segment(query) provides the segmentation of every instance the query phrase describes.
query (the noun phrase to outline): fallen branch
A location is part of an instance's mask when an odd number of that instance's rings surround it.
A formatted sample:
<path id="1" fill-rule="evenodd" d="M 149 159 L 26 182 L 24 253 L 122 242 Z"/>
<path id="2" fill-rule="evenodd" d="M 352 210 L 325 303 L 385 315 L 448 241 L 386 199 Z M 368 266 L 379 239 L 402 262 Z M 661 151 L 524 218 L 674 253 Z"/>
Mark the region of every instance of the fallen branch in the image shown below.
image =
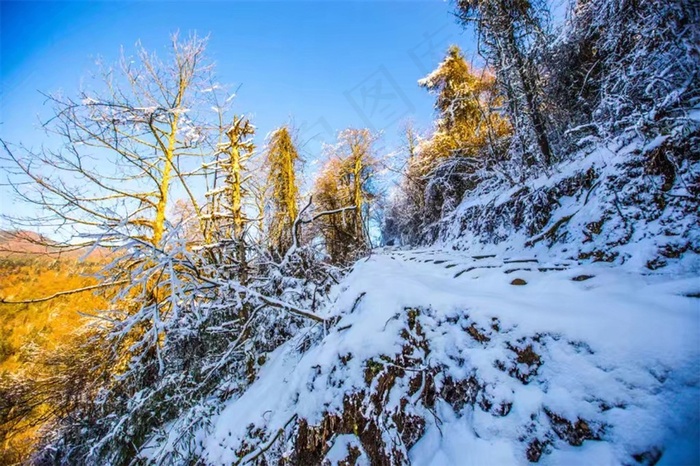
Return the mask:
<path id="1" fill-rule="evenodd" d="M 305 310 L 299 308 L 295 306 L 273 298 L 264 295 L 248 288 L 240 290 L 245 293 L 247 293 L 259 299 L 268 305 L 282 309 L 294 314 L 322 323 L 327 322 L 324 318 Z"/>
<path id="2" fill-rule="evenodd" d="M 282 428 L 278 429 L 276 433 L 267 443 L 267 445 L 261 446 L 252 452 L 245 456 L 235 464 L 240 465 L 248 464 L 250 463 L 268 450 L 285 430 L 289 425 L 292 422 L 297 418 L 297 414 L 294 414 L 285 424 Z"/>
<path id="3" fill-rule="evenodd" d="M 563 217 L 559 220 L 550 228 L 546 231 L 540 235 L 527 241 L 525 244 L 526 247 L 531 247 L 546 238 L 548 239 L 552 239 L 560 227 L 569 221 L 578 211 L 570 215 Z"/>

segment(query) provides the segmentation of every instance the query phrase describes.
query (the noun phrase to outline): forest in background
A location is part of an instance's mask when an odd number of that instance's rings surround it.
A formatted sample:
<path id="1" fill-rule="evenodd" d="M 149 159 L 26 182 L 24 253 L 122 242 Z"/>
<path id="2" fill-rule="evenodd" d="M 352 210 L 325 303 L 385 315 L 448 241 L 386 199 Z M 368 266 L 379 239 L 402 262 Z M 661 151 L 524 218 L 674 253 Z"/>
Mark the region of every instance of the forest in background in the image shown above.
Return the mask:
<path id="1" fill-rule="evenodd" d="M 61 144 L 35 152 L 19 143 L 3 141 L 3 161 L 18 198 L 38 214 L 11 218 L 17 229 L 52 228 L 62 231 L 60 241 L 37 237 L 34 242 L 72 255 L 70 259 L 3 257 L 0 363 L 0 461 L 10 464 L 131 464 L 168 424 L 177 422 L 179 435 L 171 448 L 149 461 L 186 464 L 201 460 L 191 435 L 228 401 L 244 394 L 276 348 L 302 332 L 310 332 L 305 345 L 338 322 L 324 313 L 330 294 L 356 262 L 381 245 L 412 247 L 454 241 L 454 248 L 468 248 L 469 241 L 499 243 L 521 234 L 526 246 L 566 244 L 575 259 L 619 263 L 632 258 L 624 247 L 637 241 L 646 224 L 660 225 L 668 240 L 642 258 L 647 270 L 659 270 L 685 255 L 700 253 L 697 229 L 700 81 L 700 8 L 689 0 L 661 3 L 644 0 L 577 0 L 564 27 L 553 30 L 545 1 L 460 0 L 451 4 L 458 22 L 476 30 L 486 69 L 468 63 L 457 45 L 450 47 L 439 66 L 417 84 L 435 97 L 435 126 L 425 135 L 408 123 L 400 155 L 379 152 L 380 135 L 363 127 L 339 131 L 336 142 L 324 148 L 325 161 L 308 192 L 302 192 L 303 164 L 293 126 L 282 125 L 256 146 L 254 121 L 235 112 L 234 92 L 216 79 L 214 66 L 205 53 L 206 39 L 173 36 L 169 56 L 161 58 L 142 48 L 112 65 L 102 65 L 77 94 L 48 96 L 55 110 L 45 127 Z M 557 168 L 609 145 L 632 148 L 612 176 L 587 169 L 570 175 Z M 594 191 L 598 210 L 579 220 L 575 212 L 553 216 L 568 196 L 580 198 L 585 206 Z M 36 303 L 31 300 L 85 287 L 91 289 Z M 76 262 L 76 252 L 100 256 L 96 262 Z M 547 189 L 530 189 L 530 181 L 543 179 Z M 387 172 L 396 185 L 388 190 Z M 495 203 L 497 193 L 509 201 Z"/>
<path id="2" fill-rule="evenodd" d="M 17 391 L 23 395 L 21 406 L 15 405 L 15 411 L 3 413 L 3 444 L 0 464 L 14 464 L 27 456 L 38 439 L 41 425 L 55 414 L 52 410 L 61 404 L 51 391 L 34 391 L 35 387 L 25 381 L 58 377 L 71 360 L 65 356 L 72 354 L 73 347 L 81 341 L 88 318 L 80 312 L 89 313 L 106 305 L 105 298 L 88 292 L 61 295 L 64 291 L 79 289 L 98 284 L 94 276 L 105 263 L 105 259 L 94 254 L 89 257 L 83 257 L 85 251 L 76 251 L 67 254 L 52 249 L 47 239 L 27 232 L 0 231 L 0 299 L 25 301 L 39 299 L 39 301 L 4 305 L 0 322 L 0 379 L 3 386 L 12 377 L 16 381 L 25 380 L 24 385 Z M 10 398 L 3 403 L 14 403 Z"/>

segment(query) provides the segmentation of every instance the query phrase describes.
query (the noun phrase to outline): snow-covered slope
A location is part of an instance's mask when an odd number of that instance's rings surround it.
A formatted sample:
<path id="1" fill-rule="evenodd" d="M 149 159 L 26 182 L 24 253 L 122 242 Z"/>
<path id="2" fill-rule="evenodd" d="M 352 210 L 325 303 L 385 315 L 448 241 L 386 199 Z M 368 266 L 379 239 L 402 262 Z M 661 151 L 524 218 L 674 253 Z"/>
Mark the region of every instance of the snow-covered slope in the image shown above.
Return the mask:
<path id="1" fill-rule="evenodd" d="M 656 464 L 699 464 L 700 386 L 700 284 L 693 274 L 643 272 L 606 263 L 583 264 L 541 256 L 485 256 L 428 249 L 415 251 L 387 250 L 360 261 L 333 292 L 333 305 L 327 310 L 329 326 L 318 326 L 284 344 L 271 354 L 257 379 L 240 398 L 230 400 L 197 437 L 195 449 L 209 464 L 374 464 L 463 465 L 526 464 L 530 461 L 556 465 Z"/>
<path id="2" fill-rule="evenodd" d="M 518 254 L 522 250 L 534 251 L 554 257 L 611 262 L 640 269 L 655 270 L 669 266 L 699 273 L 700 269 L 700 217 L 698 211 L 698 195 L 700 191 L 700 166 L 697 148 L 680 136 L 675 140 L 661 136 L 646 142 L 638 138 L 623 138 L 583 150 L 535 176 L 531 176 L 515 186 L 507 185 L 492 186 L 487 183 L 464 195 L 459 205 L 431 226 L 426 242 L 466 251 L 480 250 Z M 694 121 L 688 125 L 700 137 L 700 120 Z"/>

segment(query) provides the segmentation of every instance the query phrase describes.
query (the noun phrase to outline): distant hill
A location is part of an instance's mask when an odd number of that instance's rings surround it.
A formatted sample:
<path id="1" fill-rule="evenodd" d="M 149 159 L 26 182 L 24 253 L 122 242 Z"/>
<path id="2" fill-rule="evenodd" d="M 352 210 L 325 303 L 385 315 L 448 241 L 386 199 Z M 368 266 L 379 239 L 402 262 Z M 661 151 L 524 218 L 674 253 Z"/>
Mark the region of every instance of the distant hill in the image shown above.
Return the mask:
<path id="1" fill-rule="evenodd" d="M 0 254 L 5 253 L 43 254 L 51 254 L 53 249 L 50 245 L 54 242 L 37 233 L 25 230 L 0 230 Z"/>

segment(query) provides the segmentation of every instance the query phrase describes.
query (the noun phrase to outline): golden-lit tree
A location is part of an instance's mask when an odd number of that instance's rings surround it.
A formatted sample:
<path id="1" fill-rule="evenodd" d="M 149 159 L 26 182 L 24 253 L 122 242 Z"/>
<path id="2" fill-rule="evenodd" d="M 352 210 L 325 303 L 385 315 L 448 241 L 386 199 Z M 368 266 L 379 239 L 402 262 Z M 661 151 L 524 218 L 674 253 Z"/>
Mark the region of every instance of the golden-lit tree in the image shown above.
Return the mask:
<path id="1" fill-rule="evenodd" d="M 166 322 L 176 321 L 198 273 L 185 258 L 187 252 L 176 239 L 170 225 L 174 195 L 184 197 L 195 215 L 195 227 L 201 231 L 196 237 L 207 238 L 205 219 L 195 194 L 194 177 L 203 175 L 199 168 L 213 153 L 211 139 L 215 138 L 218 126 L 210 121 L 213 76 L 204 54 L 206 41 L 193 36 L 183 41 L 174 36 L 168 60 L 162 60 L 139 46 L 136 58 L 123 56 L 114 67 L 100 66 L 95 81 L 88 81 L 76 97 L 49 96 L 55 114 L 44 126 L 54 137 L 50 145 L 38 150 L 3 143 L 9 163 L 9 179 L 20 199 L 33 205 L 27 216 L 17 215 L 10 219 L 17 226 L 61 228 L 68 249 L 100 244 L 117 250 L 112 263 L 104 269 L 96 286 L 58 292 L 46 299 L 93 289 L 113 287 L 115 298 L 99 316 L 101 331 L 96 334 L 99 350 L 95 355 L 110 363 L 109 371 L 112 375 L 98 388 L 85 386 L 85 392 L 77 394 L 86 402 L 96 396 L 98 390 L 110 390 L 116 394 L 110 403 L 151 385 L 163 374 L 165 365 Z M 121 455 L 133 454 L 131 443 L 126 443 Z M 84 298 L 82 311 L 95 312 Z M 22 303 L 34 303 L 35 299 L 25 299 Z M 52 242 L 53 249 L 62 246 Z"/>
<path id="2" fill-rule="evenodd" d="M 539 74 L 538 58 L 546 48 L 548 7 L 544 0 L 457 0 L 455 14 L 463 24 L 474 24 L 479 38 L 480 52 L 497 75 L 500 93 L 506 98 L 506 110 L 513 128 L 525 151 L 535 155 L 534 159 L 545 165 L 550 165 L 555 157 L 548 132 L 550 124 L 547 115 L 543 110 L 545 98 Z"/>
<path id="3" fill-rule="evenodd" d="M 325 239 L 327 251 L 335 262 L 345 262 L 359 252 L 365 251 L 370 245 L 368 222 L 372 203 L 376 196 L 372 180 L 377 171 L 377 161 L 373 147 L 377 137 L 367 129 L 349 129 L 340 133 L 336 144 L 328 148 L 329 159 L 324 166 L 315 182 L 314 197 L 317 207 L 324 211 L 332 211 L 349 207 L 353 207 L 331 215 L 324 216 L 321 221 L 321 230 Z"/>
<path id="4" fill-rule="evenodd" d="M 283 255 L 288 250 L 292 243 L 292 227 L 298 213 L 298 199 L 299 195 L 296 174 L 296 167 L 300 159 L 289 130 L 287 127 L 281 127 L 272 133 L 268 145 L 265 162 L 268 170 L 267 179 L 267 185 L 270 190 L 270 195 L 268 211 L 268 235 L 269 247 L 279 255 Z"/>
<path id="5" fill-rule="evenodd" d="M 338 159 L 332 158 L 325 163 L 316 179 L 314 187 L 314 200 L 319 209 L 326 211 L 335 211 L 350 205 L 350 190 L 348 185 L 342 181 L 340 175 L 343 169 L 343 163 Z M 318 225 L 325 242 L 326 252 L 336 263 L 345 261 L 351 250 L 351 246 L 356 240 L 349 225 L 349 215 L 346 211 L 325 216 L 319 221 Z"/>
<path id="6" fill-rule="evenodd" d="M 238 279 L 245 284 L 249 271 L 246 248 L 246 235 L 250 221 L 246 214 L 245 207 L 245 200 L 249 193 L 248 186 L 251 175 L 246 171 L 248 162 L 253 154 L 254 146 L 251 138 L 256 130 L 248 118 L 241 116 L 235 116 L 231 126 L 227 128 L 222 127 L 223 141 L 218 145 L 217 156 L 214 166 L 214 174 L 213 189 L 207 192 L 209 212 L 205 217 L 207 221 L 206 231 L 211 231 L 212 239 L 222 247 L 232 242 L 235 246 L 235 260 Z M 227 261 L 226 257 L 219 257 L 219 261 Z"/>
<path id="7" fill-rule="evenodd" d="M 423 226 L 440 216 L 448 198 L 451 207 L 460 199 L 462 194 L 476 185 L 471 176 L 477 168 L 486 164 L 489 158 L 498 158 L 498 142 L 511 133 L 510 125 L 500 112 L 502 102 L 497 93 L 494 77 L 486 70 L 478 70 L 468 64 L 459 48 L 453 45 L 448 50 L 445 58 L 432 73 L 420 80 L 419 84 L 435 96 L 436 123 L 434 131 L 429 138 L 419 140 L 411 127 L 407 127 L 405 150 L 407 154 L 404 175 L 385 222 L 385 234 L 406 243 L 417 239 Z"/>
<path id="8" fill-rule="evenodd" d="M 502 117 L 498 111 L 500 103 L 496 93 L 494 77 L 486 70 L 478 70 L 471 67 L 466 61 L 459 47 L 452 45 L 448 50 L 446 57 L 430 75 L 419 81 L 420 85 L 435 95 L 435 107 L 437 114 L 435 134 L 419 148 L 420 158 L 413 161 L 414 170 L 420 170 L 420 176 L 425 176 L 440 159 L 456 154 L 474 156 L 488 144 L 508 133 L 509 127 L 507 120 Z"/>
<path id="9" fill-rule="evenodd" d="M 99 311 L 75 305 L 95 317 L 93 331 L 74 348 L 66 344 L 53 367 L 61 367 L 61 375 L 35 382 L 29 377 L 0 378 L 0 442 L 7 441 L 7 432 L 47 406 L 52 410 L 44 417 L 51 422 L 47 448 L 41 448 L 37 464 L 128 464 L 138 457 L 154 433 L 185 410 L 223 395 L 218 385 L 225 377 L 237 391 L 252 381 L 266 354 L 290 338 L 305 320 L 326 321 L 313 312 L 333 276 L 325 272 L 314 250 L 300 248 L 276 264 L 261 247 L 262 229 L 254 211 L 264 205 L 256 181 L 252 123 L 245 117 L 228 118 L 225 114 L 230 97 L 221 101 L 203 55 L 205 43 L 195 37 L 183 43 L 173 39 L 171 59 L 164 62 L 140 48 L 137 59 L 123 58 L 116 69 L 103 68 L 97 88 L 85 88 L 76 98 L 52 97 L 56 114 L 46 127 L 58 134 L 57 146 L 37 151 L 3 143 L 11 165 L 10 178 L 20 197 L 49 215 L 44 218 L 14 218 L 16 225 L 67 227 L 66 237 L 83 239 L 81 246 L 104 246 L 115 258 L 95 275 L 99 282 L 41 297 L 0 296 L 1 311 L 98 289 L 109 290 L 108 301 Z M 285 179 L 277 193 L 279 212 L 287 226 L 297 215 L 293 147 L 278 134 L 273 145 L 282 153 L 279 168 Z M 344 180 L 358 184 L 366 172 L 366 162 L 354 160 Z M 168 463 L 190 449 L 184 438 L 180 450 L 157 462 Z M 350 196 L 360 209 L 366 205 L 366 196 L 356 190 Z M 361 220 L 349 215 L 355 233 Z M 44 399 L 45 388 L 57 393 Z M 13 350 L 0 344 L 1 354 Z M 199 424 L 187 422 L 187 432 Z M 171 228 L 174 220 L 182 229 Z M 183 198 L 187 204 L 172 202 Z"/>

